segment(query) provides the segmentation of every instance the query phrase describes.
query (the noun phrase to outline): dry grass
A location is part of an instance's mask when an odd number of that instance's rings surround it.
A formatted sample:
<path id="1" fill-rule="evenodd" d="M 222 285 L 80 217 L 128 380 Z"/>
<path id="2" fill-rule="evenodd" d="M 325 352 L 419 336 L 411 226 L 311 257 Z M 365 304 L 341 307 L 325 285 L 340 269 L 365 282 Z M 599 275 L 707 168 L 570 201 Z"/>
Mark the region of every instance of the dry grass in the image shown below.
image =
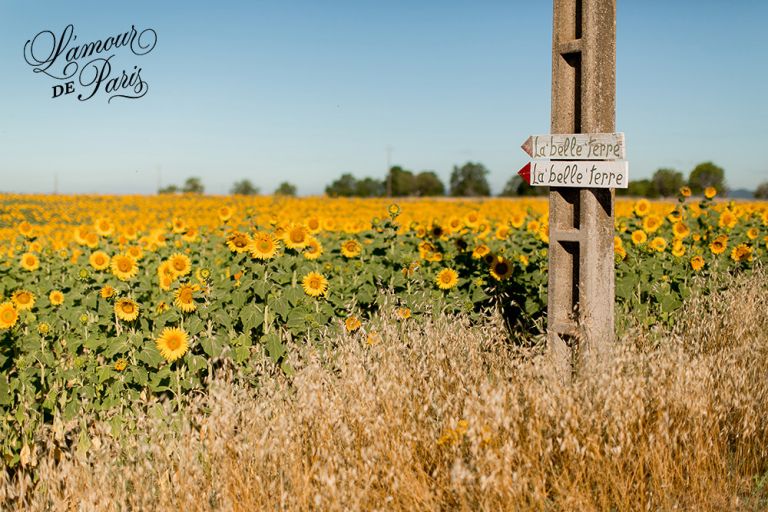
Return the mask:
<path id="1" fill-rule="evenodd" d="M 105 422 L 92 426 L 93 445 L 85 452 L 55 451 L 59 429 L 36 452 L 36 484 L 28 474 L 0 481 L 0 503 L 29 510 L 555 510 L 758 510 L 768 506 L 763 486 L 768 465 L 768 297 L 764 272 L 717 296 L 691 302 L 673 333 L 652 333 L 661 348 L 647 349 L 649 333 L 636 333 L 599 367 L 583 372 L 570 386 L 559 383 L 544 357 L 517 352 L 505 345 L 499 321 L 473 327 L 445 318 L 408 330 L 394 321 L 383 322 L 379 343 L 369 347 L 364 337 L 329 338 L 330 350 L 303 347 L 294 362 L 298 372 L 291 380 L 270 373 L 266 365 L 259 389 L 240 386 L 225 377 L 215 382 L 209 395 L 187 404 L 183 415 L 142 415 L 133 433 L 114 438 Z"/>

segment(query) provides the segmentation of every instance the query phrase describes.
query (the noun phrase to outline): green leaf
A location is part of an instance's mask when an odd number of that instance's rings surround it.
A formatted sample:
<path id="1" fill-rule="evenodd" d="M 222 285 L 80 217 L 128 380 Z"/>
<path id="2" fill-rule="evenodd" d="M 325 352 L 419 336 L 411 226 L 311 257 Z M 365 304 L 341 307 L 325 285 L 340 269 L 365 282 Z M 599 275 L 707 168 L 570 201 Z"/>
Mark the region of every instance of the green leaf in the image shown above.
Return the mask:
<path id="1" fill-rule="evenodd" d="M 184 326 L 186 331 L 193 336 L 197 334 L 203 330 L 204 326 L 203 322 L 199 317 L 195 316 L 191 316 L 185 320 Z"/>
<path id="2" fill-rule="evenodd" d="M 190 355 L 186 358 L 187 360 L 187 365 L 191 372 L 195 374 L 200 370 L 207 367 L 207 361 L 204 357 L 197 355 Z"/>
<path id="3" fill-rule="evenodd" d="M 261 337 L 261 341 L 265 346 L 270 357 L 276 364 L 286 352 L 286 348 L 280 337 L 277 333 L 270 333 Z"/>
<path id="4" fill-rule="evenodd" d="M 210 337 L 201 339 L 201 345 L 205 354 L 212 358 L 215 358 L 220 356 L 223 350 L 222 344 L 217 337 Z"/>
<path id="5" fill-rule="evenodd" d="M 247 333 L 252 329 L 261 325 L 264 319 L 264 310 L 263 306 L 251 303 L 244 306 L 240 313 L 240 319 L 243 325 L 243 330 Z"/>

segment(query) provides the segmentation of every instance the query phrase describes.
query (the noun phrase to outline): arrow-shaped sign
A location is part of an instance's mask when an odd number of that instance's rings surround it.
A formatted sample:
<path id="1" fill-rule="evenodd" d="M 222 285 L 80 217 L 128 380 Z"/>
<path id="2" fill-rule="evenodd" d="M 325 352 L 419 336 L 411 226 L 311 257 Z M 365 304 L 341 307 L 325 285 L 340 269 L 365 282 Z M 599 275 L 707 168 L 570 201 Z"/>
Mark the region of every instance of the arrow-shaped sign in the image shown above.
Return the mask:
<path id="1" fill-rule="evenodd" d="M 534 186 L 573 187 L 596 188 L 628 188 L 628 161 L 589 161 L 533 160 L 522 168 L 518 173 L 527 183 Z"/>
<path id="2" fill-rule="evenodd" d="M 586 160 L 625 160 L 625 146 L 623 133 L 589 133 L 587 134 L 566 134 L 532 135 L 520 147 L 530 156 L 535 159 L 563 159 Z"/>
<path id="3" fill-rule="evenodd" d="M 530 176 L 531 164 L 529 161 L 524 167 L 519 170 L 517 174 L 522 177 L 522 178 L 526 183 L 530 185 Z"/>

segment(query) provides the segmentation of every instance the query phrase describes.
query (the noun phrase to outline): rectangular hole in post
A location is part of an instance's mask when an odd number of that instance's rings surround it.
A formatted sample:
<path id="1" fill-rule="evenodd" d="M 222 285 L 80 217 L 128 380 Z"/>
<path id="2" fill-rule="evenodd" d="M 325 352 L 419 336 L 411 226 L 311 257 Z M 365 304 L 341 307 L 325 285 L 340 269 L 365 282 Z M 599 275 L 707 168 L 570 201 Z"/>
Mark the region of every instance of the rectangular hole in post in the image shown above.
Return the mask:
<path id="1" fill-rule="evenodd" d="M 567 256 L 562 263 L 562 270 L 564 274 L 569 274 L 570 277 L 569 282 L 570 286 L 564 289 L 564 294 L 568 295 L 562 299 L 567 299 L 566 308 L 567 310 L 566 315 L 569 320 L 573 320 L 576 316 L 578 312 L 579 297 L 580 265 L 580 248 L 578 242 L 566 241 L 559 242 Z"/>
<path id="2" fill-rule="evenodd" d="M 575 39 L 581 39 L 582 35 L 582 19 L 583 14 L 582 7 L 582 0 L 575 0 L 575 28 L 574 26 Z"/>
<path id="3" fill-rule="evenodd" d="M 558 220 L 558 229 L 573 229 L 578 230 L 580 227 L 580 200 L 579 189 L 563 187 L 558 189 L 560 196 L 560 200 Z"/>
<path id="4" fill-rule="evenodd" d="M 563 54 L 562 56 L 566 63 L 572 68 L 573 72 L 569 74 L 569 78 L 573 80 L 573 114 L 572 133 L 581 133 L 582 86 L 582 53 L 573 53 Z"/>

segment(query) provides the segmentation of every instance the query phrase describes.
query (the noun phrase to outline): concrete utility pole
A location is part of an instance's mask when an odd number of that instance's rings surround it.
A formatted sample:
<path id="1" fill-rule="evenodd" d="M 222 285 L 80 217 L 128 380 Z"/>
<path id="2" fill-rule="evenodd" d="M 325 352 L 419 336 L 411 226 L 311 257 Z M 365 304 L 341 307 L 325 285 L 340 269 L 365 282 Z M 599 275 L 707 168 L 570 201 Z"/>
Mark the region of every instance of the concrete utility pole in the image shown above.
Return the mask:
<path id="1" fill-rule="evenodd" d="M 579 366 L 604 354 L 614 339 L 614 190 L 607 188 L 577 188 L 551 187 L 549 203 L 549 221 L 548 342 L 550 352 L 564 377 L 568 380 Z M 554 0 L 551 133 L 608 133 L 615 131 L 615 56 L 616 0 Z"/>

